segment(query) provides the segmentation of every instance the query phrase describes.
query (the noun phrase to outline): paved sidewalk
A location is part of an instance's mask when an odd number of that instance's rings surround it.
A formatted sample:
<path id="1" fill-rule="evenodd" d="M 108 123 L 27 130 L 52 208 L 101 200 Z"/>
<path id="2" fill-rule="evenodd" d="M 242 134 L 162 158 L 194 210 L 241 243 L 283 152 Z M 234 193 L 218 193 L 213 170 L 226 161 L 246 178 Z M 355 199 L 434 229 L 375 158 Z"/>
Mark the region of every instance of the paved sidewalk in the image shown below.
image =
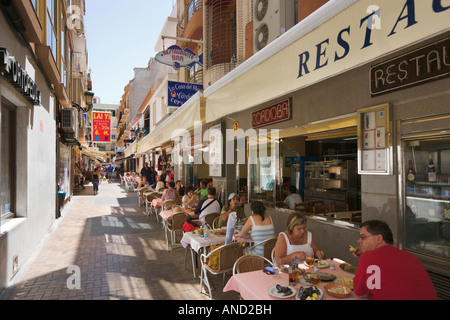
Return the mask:
<path id="1" fill-rule="evenodd" d="M 171 253 L 166 250 L 165 238 L 162 226 L 152 214 L 147 220 L 144 206 L 139 207 L 136 192 L 126 193 L 119 183 L 102 182 L 100 186 L 98 195 L 93 196 L 92 185 L 88 184 L 82 192 L 74 197 L 62 213 L 63 217 L 59 219 L 55 228 L 48 236 L 27 264 L 19 272 L 17 285 L 8 289 L 0 296 L 0 300 L 131 300 L 139 299 L 154 300 L 209 300 L 208 296 L 199 292 L 199 279 L 193 279 L 189 253 L 185 269 L 184 262 L 185 250 L 181 247 L 176 247 Z M 214 299 L 227 300 L 237 300 L 240 296 L 235 292 L 222 293 L 222 277 L 212 279 L 218 290 L 213 291 Z M 80 271 L 79 289 L 70 289 L 67 287 L 78 282 L 72 280 L 78 273 L 67 268 L 74 266 Z"/>

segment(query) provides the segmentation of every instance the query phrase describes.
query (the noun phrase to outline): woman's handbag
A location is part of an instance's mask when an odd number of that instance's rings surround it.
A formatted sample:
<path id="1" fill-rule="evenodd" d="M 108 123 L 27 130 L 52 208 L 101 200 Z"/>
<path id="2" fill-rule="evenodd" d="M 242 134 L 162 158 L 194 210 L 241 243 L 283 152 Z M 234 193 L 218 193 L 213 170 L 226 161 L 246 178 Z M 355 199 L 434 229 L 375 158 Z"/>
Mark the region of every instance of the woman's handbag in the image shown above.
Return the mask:
<path id="1" fill-rule="evenodd" d="M 182 230 L 185 232 L 190 232 L 196 229 L 201 228 L 194 222 L 192 218 L 190 218 L 186 220 L 182 226 Z"/>

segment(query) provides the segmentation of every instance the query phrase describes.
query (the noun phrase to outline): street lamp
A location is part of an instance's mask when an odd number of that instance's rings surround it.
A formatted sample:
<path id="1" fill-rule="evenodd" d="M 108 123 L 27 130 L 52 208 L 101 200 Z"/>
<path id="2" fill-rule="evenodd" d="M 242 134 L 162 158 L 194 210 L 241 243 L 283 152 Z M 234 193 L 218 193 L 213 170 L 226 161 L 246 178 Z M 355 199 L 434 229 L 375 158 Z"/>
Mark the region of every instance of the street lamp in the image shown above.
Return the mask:
<path id="1" fill-rule="evenodd" d="M 90 91 L 86 91 L 84 94 L 85 96 L 87 108 L 87 111 L 89 111 L 93 103 L 93 101 L 94 93 Z"/>

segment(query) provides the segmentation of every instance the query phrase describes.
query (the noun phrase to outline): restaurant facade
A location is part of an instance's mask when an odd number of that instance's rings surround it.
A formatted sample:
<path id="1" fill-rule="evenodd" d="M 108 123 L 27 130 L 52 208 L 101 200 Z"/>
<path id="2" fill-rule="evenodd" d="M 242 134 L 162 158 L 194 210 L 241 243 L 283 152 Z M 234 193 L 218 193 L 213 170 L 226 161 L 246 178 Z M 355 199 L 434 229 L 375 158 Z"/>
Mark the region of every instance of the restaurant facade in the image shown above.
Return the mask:
<path id="1" fill-rule="evenodd" d="M 330 1 L 229 73 L 207 88 L 184 107 L 184 113 L 194 107 L 198 115 L 201 134 L 182 124 L 181 135 L 171 130 L 176 153 L 182 159 L 190 149 L 193 156 L 209 160 L 209 173 L 214 185 L 226 193 L 239 192 L 251 201 L 259 200 L 265 203 L 278 231 L 284 230 L 290 210 L 282 207 L 288 184 L 296 185 L 305 201 L 321 200 L 327 205 L 348 204 L 350 211 L 361 212 L 361 221 L 376 219 L 385 220 L 394 232 L 394 245 L 415 254 L 428 270 L 441 297 L 449 298 L 450 222 L 450 165 L 448 156 L 450 151 L 450 72 L 450 7 L 441 1 L 379 1 L 375 7 L 370 1 Z M 328 256 L 338 256 L 356 265 L 357 261 L 348 251 L 348 244 L 357 245 L 360 223 L 318 214 L 308 217 L 308 227 Z M 222 145 L 212 145 L 211 128 L 222 138 Z M 211 160 L 217 150 L 223 151 L 217 162 Z"/>

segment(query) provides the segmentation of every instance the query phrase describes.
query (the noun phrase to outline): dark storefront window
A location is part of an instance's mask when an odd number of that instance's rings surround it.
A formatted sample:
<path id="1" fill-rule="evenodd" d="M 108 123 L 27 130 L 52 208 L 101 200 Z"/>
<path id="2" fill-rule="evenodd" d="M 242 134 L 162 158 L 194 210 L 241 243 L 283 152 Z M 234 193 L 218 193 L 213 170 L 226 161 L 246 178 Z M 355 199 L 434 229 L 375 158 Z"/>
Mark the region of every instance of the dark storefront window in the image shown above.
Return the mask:
<path id="1" fill-rule="evenodd" d="M 15 125 L 15 111 L 7 105 L 6 101 L 2 99 L 2 105 L 0 117 L 1 117 L 1 134 L 0 147 L 1 151 L 0 156 L 0 171 L 1 175 L 0 182 L 1 183 L 0 190 L 0 214 L 2 220 L 13 217 L 14 207 L 14 198 L 13 194 L 14 186 L 14 177 L 15 179 L 14 168 L 15 159 L 14 150 L 14 145 L 15 137 L 14 139 Z"/>

